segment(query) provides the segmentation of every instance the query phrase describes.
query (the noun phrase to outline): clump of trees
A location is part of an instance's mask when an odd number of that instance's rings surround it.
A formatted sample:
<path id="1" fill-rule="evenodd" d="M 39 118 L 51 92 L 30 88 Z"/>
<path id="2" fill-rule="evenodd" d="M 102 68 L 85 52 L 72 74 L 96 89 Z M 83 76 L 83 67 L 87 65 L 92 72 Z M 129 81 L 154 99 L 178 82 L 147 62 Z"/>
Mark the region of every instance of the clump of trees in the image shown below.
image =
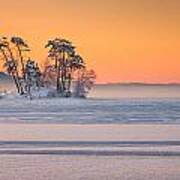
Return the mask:
<path id="1" fill-rule="evenodd" d="M 12 78 L 19 94 L 32 98 L 32 91 L 40 91 L 45 88 L 53 91 L 56 96 L 69 97 L 73 96 L 76 97 L 86 97 L 87 94 L 92 87 L 94 83 L 96 76 L 94 70 L 87 70 L 85 62 L 83 58 L 76 52 L 75 47 L 71 42 L 65 39 L 60 38 L 56 38 L 52 40 L 49 40 L 45 46 L 45 48 L 48 48 L 48 55 L 47 60 L 45 64 L 44 70 L 41 71 L 38 65 L 35 61 L 30 58 L 26 58 L 25 54 L 30 51 L 29 47 L 23 39 L 19 37 L 13 37 L 10 39 L 3 37 L 0 40 L 0 46 L 1 58 L 3 59 L 5 68 L 8 73 Z"/>
<path id="2" fill-rule="evenodd" d="M 7 72 L 12 78 L 16 87 L 17 91 L 20 95 L 23 95 L 31 97 L 31 91 L 32 87 L 36 84 L 39 84 L 39 82 L 35 82 L 39 80 L 39 76 L 40 76 L 38 64 L 35 65 L 37 66 L 32 65 L 36 62 L 29 58 L 27 59 L 25 58 L 25 54 L 30 51 L 29 47 L 25 41 L 22 38 L 18 37 L 13 37 L 9 39 L 6 37 L 2 37 L 0 40 L 0 50 L 2 58 L 4 62 L 4 65 L 3 65 Z"/>
<path id="3" fill-rule="evenodd" d="M 67 97 L 71 96 L 80 97 L 85 97 L 88 92 L 91 88 L 94 83 L 96 76 L 94 71 L 92 69 L 91 71 L 87 70 L 85 62 L 83 58 L 76 52 L 75 47 L 71 42 L 65 39 L 57 38 L 48 41 L 45 47 L 48 48 L 48 63 L 46 63 L 44 76 L 45 82 L 48 86 L 54 86 L 56 83 L 56 87 L 57 93 L 63 96 Z"/>

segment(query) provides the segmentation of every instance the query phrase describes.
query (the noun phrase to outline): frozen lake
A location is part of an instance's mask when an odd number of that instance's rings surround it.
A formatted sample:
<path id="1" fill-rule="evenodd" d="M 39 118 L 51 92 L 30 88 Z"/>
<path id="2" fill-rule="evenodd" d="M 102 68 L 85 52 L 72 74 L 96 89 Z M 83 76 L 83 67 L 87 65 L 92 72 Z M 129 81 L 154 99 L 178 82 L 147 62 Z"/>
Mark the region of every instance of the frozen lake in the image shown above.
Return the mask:
<path id="1" fill-rule="evenodd" d="M 172 86 L 164 85 L 162 86 L 154 85 L 99 85 L 92 90 L 87 99 L 66 99 L 61 98 L 55 99 L 35 99 L 31 101 L 26 99 L 22 99 L 11 96 L 7 98 L 0 99 L 0 123 L 4 122 L 19 123 L 48 123 L 87 124 L 128 123 L 180 123 L 180 86 L 176 85 L 170 85 Z"/>
<path id="2" fill-rule="evenodd" d="M 180 175 L 180 107 L 180 103 L 179 86 L 166 87 L 132 87 L 111 87 L 110 89 L 99 86 L 94 89 L 87 99 L 39 99 L 29 100 L 12 96 L 0 99 L 0 179 L 7 180 L 35 179 L 39 180 L 78 179 L 98 179 L 122 179 L 126 180 L 131 179 L 156 179 L 168 179 L 177 180 Z"/>

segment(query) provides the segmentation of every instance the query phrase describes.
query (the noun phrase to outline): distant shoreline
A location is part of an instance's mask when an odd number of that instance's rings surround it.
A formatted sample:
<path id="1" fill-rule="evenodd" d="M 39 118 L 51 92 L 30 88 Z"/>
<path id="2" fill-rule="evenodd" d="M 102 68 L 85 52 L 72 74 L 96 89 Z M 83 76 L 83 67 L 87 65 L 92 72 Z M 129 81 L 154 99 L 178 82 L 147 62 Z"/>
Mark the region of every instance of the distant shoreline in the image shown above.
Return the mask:
<path id="1" fill-rule="evenodd" d="M 95 84 L 95 86 L 180 86 L 180 83 L 150 83 L 136 82 L 122 83 L 124 82 L 120 83 L 101 83 L 103 84 L 99 83 Z"/>

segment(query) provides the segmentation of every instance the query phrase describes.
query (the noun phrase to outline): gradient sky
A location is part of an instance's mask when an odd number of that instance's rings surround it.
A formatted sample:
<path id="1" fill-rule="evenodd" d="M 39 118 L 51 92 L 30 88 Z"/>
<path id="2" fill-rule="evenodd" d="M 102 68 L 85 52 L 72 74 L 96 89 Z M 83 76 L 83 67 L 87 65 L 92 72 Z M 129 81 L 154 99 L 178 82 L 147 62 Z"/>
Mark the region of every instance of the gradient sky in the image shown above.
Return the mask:
<path id="1" fill-rule="evenodd" d="M 98 77 L 97 82 L 126 82 L 133 81 L 166 83 L 169 82 L 180 82 L 180 0 L 17 0 L 0 0 L 0 34 L 9 36 L 14 35 L 18 35 L 27 39 L 32 51 L 31 55 L 43 64 L 48 51 L 44 49 L 44 45 L 47 39 L 55 37 L 64 37 L 73 41 L 76 45 L 80 54 L 85 58 L 89 67 L 95 69 Z"/>

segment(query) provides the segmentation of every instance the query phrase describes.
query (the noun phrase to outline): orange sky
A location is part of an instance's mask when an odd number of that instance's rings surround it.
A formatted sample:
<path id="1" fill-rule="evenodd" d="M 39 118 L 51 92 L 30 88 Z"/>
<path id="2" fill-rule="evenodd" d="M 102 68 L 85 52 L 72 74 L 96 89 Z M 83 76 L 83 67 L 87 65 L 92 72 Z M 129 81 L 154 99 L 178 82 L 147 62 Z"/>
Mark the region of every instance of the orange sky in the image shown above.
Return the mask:
<path id="1" fill-rule="evenodd" d="M 55 37 L 64 37 L 70 39 L 77 45 L 79 53 L 85 58 L 89 67 L 96 70 L 98 77 L 97 82 L 127 82 L 131 81 L 158 82 L 164 83 L 169 82 L 180 82 L 180 0 L 88 0 L 0 0 L 0 34 L 9 36 L 12 35 L 18 35 L 27 39 L 32 51 L 31 55 L 42 63 L 46 57 L 47 51 L 43 48 L 47 39 Z"/>

